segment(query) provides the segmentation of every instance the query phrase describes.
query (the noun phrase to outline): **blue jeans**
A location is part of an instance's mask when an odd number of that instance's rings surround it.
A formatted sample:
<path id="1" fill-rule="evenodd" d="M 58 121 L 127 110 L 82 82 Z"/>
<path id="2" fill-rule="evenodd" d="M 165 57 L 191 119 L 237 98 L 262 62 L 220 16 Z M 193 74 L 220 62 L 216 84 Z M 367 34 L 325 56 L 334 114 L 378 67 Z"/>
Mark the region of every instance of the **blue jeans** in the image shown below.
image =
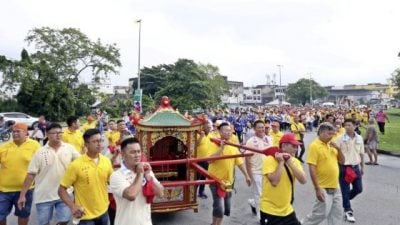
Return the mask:
<path id="1" fill-rule="evenodd" d="M 79 224 L 80 225 L 108 225 L 109 223 L 109 219 L 108 214 L 106 211 L 104 214 L 96 218 L 88 220 L 81 220 Z"/>
<path id="2" fill-rule="evenodd" d="M 55 209 L 56 218 L 57 222 L 68 222 L 71 218 L 71 212 L 67 205 L 61 200 L 54 200 L 54 201 L 39 203 L 36 204 L 37 217 L 39 225 L 45 225 L 50 224 L 53 214 L 53 210 Z"/>
<path id="3" fill-rule="evenodd" d="M 26 193 L 26 200 L 25 207 L 20 210 L 18 209 L 18 205 L 17 205 L 20 193 L 21 192 L 0 192 L 0 221 L 4 221 L 11 212 L 13 207 L 13 205 L 15 210 L 14 215 L 21 218 L 28 218 L 30 215 L 33 196 L 33 188 Z"/>
<path id="4" fill-rule="evenodd" d="M 352 166 L 354 171 L 357 175 L 357 177 L 351 184 L 352 188 L 350 190 L 350 184 L 348 184 L 345 180 L 345 175 L 346 167 L 348 166 L 340 165 L 339 170 L 340 168 L 340 172 L 339 181 L 340 185 L 342 194 L 343 207 L 345 212 L 350 211 L 352 211 L 350 200 L 351 200 L 356 196 L 362 192 L 362 176 L 358 165 L 354 166 Z"/>

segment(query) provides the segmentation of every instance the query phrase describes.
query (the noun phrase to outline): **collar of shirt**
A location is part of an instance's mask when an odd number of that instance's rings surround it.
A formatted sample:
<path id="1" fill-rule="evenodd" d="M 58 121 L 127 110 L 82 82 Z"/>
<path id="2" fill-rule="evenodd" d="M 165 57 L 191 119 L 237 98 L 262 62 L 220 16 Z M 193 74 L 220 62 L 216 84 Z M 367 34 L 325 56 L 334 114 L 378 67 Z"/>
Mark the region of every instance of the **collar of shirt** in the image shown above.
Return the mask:
<path id="1" fill-rule="evenodd" d="M 354 133 L 355 137 L 354 137 L 356 140 L 356 144 L 360 144 L 363 143 L 363 140 L 361 136 L 356 133 Z M 345 133 L 342 138 L 342 141 L 345 142 L 350 141 L 350 139 L 351 139 L 349 135 Z"/>
<path id="2" fill-rule="evenodd" d="M 127 175 L 131 173 L 132 173 L 132 171 L 126 167 L 124 161 L 122 161 L 121 164 L 121 168 L 120 168 L 122 173 L 125 175 Z"/>

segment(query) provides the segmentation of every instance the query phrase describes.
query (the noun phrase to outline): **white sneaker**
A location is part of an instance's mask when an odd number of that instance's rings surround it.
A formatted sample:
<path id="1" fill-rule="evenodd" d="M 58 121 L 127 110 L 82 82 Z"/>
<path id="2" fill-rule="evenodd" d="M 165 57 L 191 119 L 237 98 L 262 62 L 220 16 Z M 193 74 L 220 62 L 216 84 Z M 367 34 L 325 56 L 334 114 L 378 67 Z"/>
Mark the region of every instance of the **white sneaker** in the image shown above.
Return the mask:
<path id="1" fill-rule="evenodd" d="M 248 204 L 250 205 L 252 213 L 254 214 L 252 215 L 257 215 L 257 212 L 255 204 L 255 200 L 253 199 L 248 199 Z"/>
<path id="2" fill-rule="evenodd" d="M 346 211 L 344 217 L 345 217 L 345 221 L 353 223 L 355 223 L 356 220 L 355 219 L 352 211 Z"/>

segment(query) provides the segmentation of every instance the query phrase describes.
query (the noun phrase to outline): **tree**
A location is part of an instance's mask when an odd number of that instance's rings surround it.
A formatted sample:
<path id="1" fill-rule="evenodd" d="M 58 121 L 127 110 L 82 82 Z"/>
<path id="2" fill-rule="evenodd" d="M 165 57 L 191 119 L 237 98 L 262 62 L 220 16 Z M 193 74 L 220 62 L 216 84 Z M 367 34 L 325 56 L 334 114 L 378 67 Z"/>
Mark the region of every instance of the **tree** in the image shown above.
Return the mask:
<path id="1" fill-rule="evenodd" d="M 118 69 L 121 65 L 119 58 L 120 57 L 119 50 L 115 44 L 110 45 L 101 43 L 99 39 L 96 41 L 92 41 L 84 34 L 77 29 L 73 28 L 68 28 L 60 30 L 44 27 L 31 30 L 25 40 L 30 44 L 34 45 L 37 51 L 30 55 L 24 48 L 21 54 L 21 60 L 11 60 L 4 56 L 0 56 L 0 72 L 3 76 L 2 85 L 7 90 L 13 90 L 20 89 L 17 96 L 18 102 L 26 112 L 36 115 L 41 114 L 46 114 L 49 118 L 58 120 L 63 119 L 71 115 L 83 115 L 89 113 L 89 106 L 95 102 L 93 94 L 95 90 L 88 89 L 88 86 L 79 83 L 82 74 L 90 74 L 94 82 L 99 82 L 106 76 L 113 74 L 118 74 Z"/>
<path id="2" fill-rule="evenodd" d="M 325 88 L 321 87 L 316 81 L 308 79 L 302 78 L 295 83 L 293 84 L 289 84 L 287 90 L 286 94 L 287 92 L 288 101 L 295 104 L 297 103 L 306 104 L 306 102 L 309 102 L 310 98 L 310 87 L 311 85 L 312 98 L 315 99 L 324 97 L 328 94 Z"/>

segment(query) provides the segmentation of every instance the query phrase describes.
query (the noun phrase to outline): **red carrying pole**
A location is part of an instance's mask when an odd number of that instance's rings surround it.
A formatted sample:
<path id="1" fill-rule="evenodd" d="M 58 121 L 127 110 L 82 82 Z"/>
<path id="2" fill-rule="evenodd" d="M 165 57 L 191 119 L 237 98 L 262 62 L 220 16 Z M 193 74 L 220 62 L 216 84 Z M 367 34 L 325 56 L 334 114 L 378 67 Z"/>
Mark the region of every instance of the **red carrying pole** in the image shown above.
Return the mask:
<path id="1" fill-rule="evenodd" d="M 199 158 L 191 158 L 183 159 L 169 160 L 165 160 L 153 161 L 147 162 L 152 166 L 158 166 L 176 164 L 188 164 L 193 162 L 210 161 L 218 160 L 223 159 L 233 158 L 240 157 L 245 157 L 254 155 L 251 153 L 242 153 L 244 154 L 226 155 L 222 156 L 218 156 Z"/>
<path id="2" fill-rule="evenodd" d="M 165 187 L 185 186 L 196 185 L 209 184 L 213 184 L 219 182 L 215 180 L 197 180 L 195 181 L 169 181 L 161 182 L 161 184 Z"/>

